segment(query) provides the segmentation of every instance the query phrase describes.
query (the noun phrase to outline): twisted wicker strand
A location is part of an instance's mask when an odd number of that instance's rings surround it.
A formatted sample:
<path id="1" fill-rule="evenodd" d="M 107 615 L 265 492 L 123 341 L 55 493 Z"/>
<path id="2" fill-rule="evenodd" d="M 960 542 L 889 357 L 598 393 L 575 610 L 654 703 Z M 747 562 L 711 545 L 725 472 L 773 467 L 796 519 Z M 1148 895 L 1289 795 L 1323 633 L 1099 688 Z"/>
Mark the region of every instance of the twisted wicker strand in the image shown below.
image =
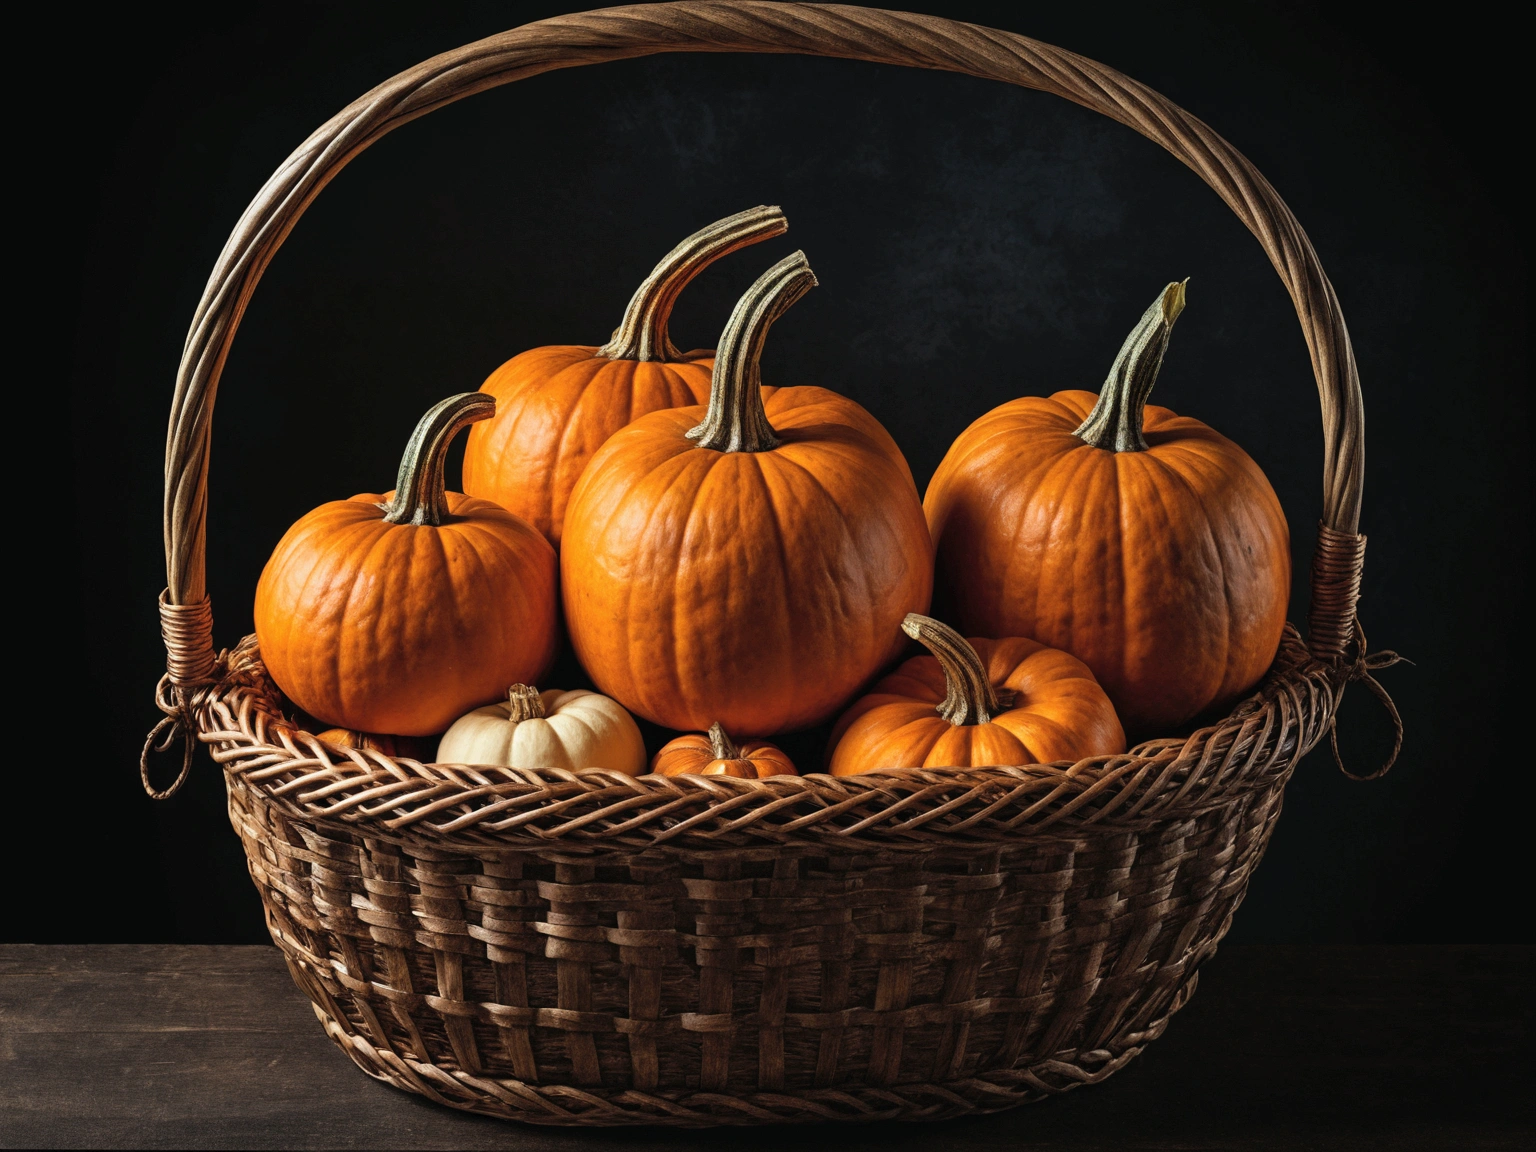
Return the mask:
<path id="1" fill-rule="evenodd" d="M 158 602 L 162 634 L 167 652 L 167 672 L 171 683 L 180 689 L 210 682 L 215 678 L 216 661 L 212 640 L 212 614 L 210 601 L 205 597 L 191 604 L 173 604 L 167 598 L 167 591 L 162 591 Z"/>
<path id="2" fill-rule="evenodd" d="M 139 767 L 141 783 L 147 795 L 158 801 L 175 796 L 187 779 L 194 761 L 195 745 L 189 734 L 196 729 L 195 702 L 204 696 L 220 670 L 212 645 L 212 606 L 207 598 L 185 605 L 169 603 L 167 589 L 158 597 L 162 634 L 167 652 L 167 671 L 156 688 L 156 704 L 165 715 L 151 730 L 142 748 Z M 156 789 L 150 781 L 150 757 L 168 752 L 178 740 L 184 741 L 181 768 L 173 782 L 165 789 Z"/>
<path id="3" fill-rule="evenodd" d="M 1355 780 L 1374 780 L 1392 768 L 1401 750 L 1404 734 L 1403 720 L 1394 702 L 1372 673 L 1409 660 L 1392 651 L 1370 652 L 1356 610 L 1360 594 L 1366 541 L 1366 536 L 1336 531 L 1321 523 L 1312 574 L 1312 601 L 1309 613 L 1309 646 L 1314 656 L 1339 670 L 1337 693 L 1341 696 L 1348 683 L 1360 681 L 1383 707 L 1393 728 L 1393 745 L 1378 769 L 1358 775 L 1345 767 L 1338 745 L 1336 724 L 1331 722 L 1328 731 L 1334 763 L 1343 774 Z"/>
<path id="4" fill-rule="evenodd" d="M 1309 613 L 1308 645 L 1314 656 L 1326 662 L 1337 663 L 1343 660 L 1346 648 L 1355 636 L 1355 611 L 1360 592 L 1366 544 L 1366 536 L 1337 531 L 1322 522 L 1312 565 L 1312 598 Z"/>

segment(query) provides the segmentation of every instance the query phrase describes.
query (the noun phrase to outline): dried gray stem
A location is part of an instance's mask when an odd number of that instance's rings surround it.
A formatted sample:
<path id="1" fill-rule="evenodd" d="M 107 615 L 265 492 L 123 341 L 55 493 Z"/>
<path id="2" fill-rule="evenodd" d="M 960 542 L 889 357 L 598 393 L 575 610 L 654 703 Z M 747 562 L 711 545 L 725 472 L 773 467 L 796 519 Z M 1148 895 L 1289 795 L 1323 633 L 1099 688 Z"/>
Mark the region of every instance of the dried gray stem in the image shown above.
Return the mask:
<path id="1" fill-rule="evenodd" d="M 803 252 L 798 250 L 766 271 L 739 300 L 721 336 L 713 370 L 710 402 L 704 421 L 685 434 L 703 447 L 725 452 L 760 452 L 774 448 L 780 443 L 765 413 L 761 396 L 760 360 L 770 326 L 818 282 Z"/>
<path id="2" fill-rule="evenodd" d="M 539 690 L 533 686 L 525 684 L 514 684 L 509 689 L 509 720 L 516 722 L 545 717 L 546 713 Z"/>
<path id="3" fill-rule="evenodd" d="M 1144 314 L 1120 349 L 1094 408 L 1075 434 L 1090 445 L 1115 452 L 1145 451 L 1148 447 L 1142 432 L 1145 406 L 1155 384 L 1169 340 L 1172 327 L 1185 305 L 1186 281 L 1169 283 Z"/>
<path id="4" fill-rule="evenodd" d="M 710 264 L 734 251 L 784 233 L 789 225 L 781 209 L 776 206 L 759 206 L 717 221 L 688 237 L 662 259 L 635 292 L 609 342 L 599 349 L 597 355 L 607 358 L 640 361 L 677 361 L 683 356 L 671 343 L 667 327 L 676 300 L 689 283 Z"/>
<path id="5" fill-rule="evenodd" d="M 1013 703 L 1016 694 L 1008 689 L 998 689 L 991 683 L 979 654 L 957 631 L 935 619 L 910 612 L 902 622 L 902 631 L 928 648 L 944 670 L 946 681 L 946 697 L 935 710 L 954 726 L 986 724 Z"/>
<path id="6" fill-rule="evenodd" d="M 450 397 L 438 403 L 422 417 L 415 429 L 402 457 L 393 500 L 386 508 L 385 520 L 391 523 L 438 526 L 448 517 L 444 475 L 444 463 L 449 444 L 458 432 L 468 425 L 493 416 L 496 406 L 495 398 L 486 393 L 472 392 Z"/>
<path id="7" fill-rule="evenodd" d="M 711 744 L 713 759 L 718 760 L 732 760 L 740 758 L 740 749 L 728 737 L 720 723 L 715 722 L 708 731 L 708 738 Z"/>

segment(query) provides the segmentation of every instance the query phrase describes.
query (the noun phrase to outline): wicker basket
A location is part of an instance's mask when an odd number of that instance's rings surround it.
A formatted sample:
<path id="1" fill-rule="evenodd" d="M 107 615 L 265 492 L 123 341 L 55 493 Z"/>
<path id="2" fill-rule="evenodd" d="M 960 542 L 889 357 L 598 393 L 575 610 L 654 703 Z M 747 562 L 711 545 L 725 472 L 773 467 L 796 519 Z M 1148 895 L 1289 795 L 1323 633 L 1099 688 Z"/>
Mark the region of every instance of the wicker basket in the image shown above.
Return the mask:
<path id="1" fill-rule="evenodd" d="M 545 20 L 434 58 L 374 89 L 324 125 L 283 164 L 246 211 L 221 255 L 193 321 L 177 382 L 166 457 L 165 534 L 169 585 L 160 605 L 169 661 L 153 749 L 193 731 L 225 770 L 230 810 L 275 940 L 329 1035 L 370 1075 L 450 1106 L 542 1124 L 682 1124 L 935 1118 L 995 1110 L 1109 1077 L 1163 1031 L 1227 928 L 1271 833 L 1292 766 L 1330 730 L 1345 684 L 1370 675 L 1354 616 L 1365 540 L 1356 534 L 1362 486 L 1363 416 L 1354 359 L 1336 298 L 1304 233 L 1269 184 L 1217 134 L 1157 94 L 1099 64 L 1020 36 L 929 17 L 834 6 L 706 2 L 645 5 Z M 466 95 L 553 69 L 669 51 L 806 53 L 953 71 L 1054 92 L 1153 138 L 1208 181 L 1259 239 L 1292 295 L 1313 358 L 1325 429 L 1324 503 L 1307 645 L 1290 626 L 1261 691 L 1213 727 L 1075 764 L 756 780 L 478 769 L 334 749 L 286 721 L 252 639 L 216 655 L 203 575 L 209 427 L 218 377 L 243 311 L 265 268 L 305 208 L 350 159 L 392 129 Z"/>

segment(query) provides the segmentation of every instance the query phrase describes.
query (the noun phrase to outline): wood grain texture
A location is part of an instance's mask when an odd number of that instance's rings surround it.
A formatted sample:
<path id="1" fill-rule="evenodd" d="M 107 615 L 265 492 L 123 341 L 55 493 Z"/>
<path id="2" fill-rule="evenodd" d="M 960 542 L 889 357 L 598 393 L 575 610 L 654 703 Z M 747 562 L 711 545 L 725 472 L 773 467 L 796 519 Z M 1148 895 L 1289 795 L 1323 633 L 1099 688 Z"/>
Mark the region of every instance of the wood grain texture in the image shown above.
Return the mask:
<path id="1" fill-rule="evenodd" d="M 1132 1068 L 1105 1085 L 1007 1114 L 934 1127 L 889 1124 L 799 1129 L 796 1147 L 854 1152 L 896 1152 L 942 1145 L 957 1152 L 1025 1148 L 1049 1152 L 1248 1149 L 1517 1149 L 1536 1142 L 1536 1120 L 1529 1100 L 1532 949 L 1516 947 L 1244 947 L 1227 949 L 1207 970 L 1202 991 L 1173 1032 Z M 538 1152 L 619 1145 L 645 1151 L 720 1147 L 720 1133 L 648 1130 L 608 1134 L 519 1128 L 440 1108 L 362 1077 L 323 1039 L 275 948 L 255 947 L 0 945 L 0 1147 L 523 1149 Z M 731 1132 L 730 1145 L 744 1151 L 783 1148 L 783 1131 Z"/>

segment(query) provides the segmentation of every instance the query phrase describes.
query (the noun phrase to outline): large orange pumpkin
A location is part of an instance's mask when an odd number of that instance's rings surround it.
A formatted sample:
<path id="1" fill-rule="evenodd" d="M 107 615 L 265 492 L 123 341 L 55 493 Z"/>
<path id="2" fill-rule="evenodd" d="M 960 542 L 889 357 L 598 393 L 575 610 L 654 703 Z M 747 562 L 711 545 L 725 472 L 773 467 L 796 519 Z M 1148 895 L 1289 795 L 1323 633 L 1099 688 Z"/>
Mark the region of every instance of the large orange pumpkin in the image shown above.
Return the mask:
<path id="1" fill-rule="evenodd" d="M 558 549 L 569 494 L 593 453 L 618 429 L 652 411 L 708 401 L 714 351 L 679 352 L 668 338 L 668 320 L 680 292 L 709 264 L 735 250 L 784 233 L 788 225 L 779 207 L 761 206 L 717 222 L 687 238 L 666 256 L 636 291 L 613 338 L 604 347 L 555 345 L 525 351 L 496 369 L 480 389 L 498 399 L 497 415 L 471 430 L 462 466 L 465 492 L 497 502 L 534 525 Z"/>
<path id="2" fill-rule="evenodd" d="M 1126 341 L 1100 394 L 1072 391 L 1014 400 L 978 419 L 954 442 L 928 487 L 924 505 L 937 553 L 937 581 L 966 632 L 997 636 L 1026 636 L 1076 655 L 1094 671 L 1132 735 L 1170 730 L 1217 704 L 1224 706 L 1257 684 L 1275 657 L 1286 615 L 1290 577 L 1289 531 L 1280 503 L 1260 468 L 1239 446 L 1198 421 L 1146 403 L 1186 293 L 1183 284 L 1169 284 Z"/>
<path id="3" fill-rule="evenodd" d="M 799 775 L 794 764 L 784 752 L 773 744 L 762 741 L 748 741 L 738 745 L 728 737 L 722 727 L 716 722 L 706 734 L 685 734 L 674 739 L 661 748 L 651 762 L 651 773 L 664 776 L 691 775 L 719 775 L 748 779 L 764 778 L 777 775 Z"/>
<path id="4" fill-rule="evenodd" d="M 438 734 L 466 711 L 504 696 L 507 684 L 534 681 L 553 660 L 557 630 L 557 560 L 553 549 L 537 531 L 501 506 L 444 489 L 444 457 L 453 434 L 471 422 L 492 415 L 496 401 L 483 393 L 468 393 L 442 401 L 421 419 L 404 454 L 395 491 L 330 502 L 303 516 L 282 538 L 262 573 L 256 594 L 255 625 L 263 661 L 278 686 L 306 713 L 344 729 L 409 736 Z"/>
<path id="5" fill-rule="evenodd" d="M 874 770 L 929 767 L 1018 766 L 1124 752 L 1125 736 L 1112 704 L 1087 667 L 1069 654 L 1023 638 L 968 640 L 937 620 L 912 613 L 902 624 L 903 631 L 929 649 L 932 655 L 910 658 L 841 716 L 829 740 L 831 773 L 850 776 Z"/>
<path id="6" fill-rule="evenodd" d="M 570 498 L 561 557 L 567 624 L 574 650 L 602 691 L 653 722 L 679 730 L 702 730 L 717 721 L 738 737 L 760 736 L 813 724 L 831 716 L 902 647 L 899 623 L 908 611 L 926 609 L 931 591 L 931 546 L 910 472 L 891 438 L 865 410 L 844 397 L 813 386 L 760 390 L 758 363 L 770 324 L 817 281 L 798 251 L 767 272 L 742 296 L 722 336 L 708 406 L 654 412 L 617 433 L 594 457 Z"/>

